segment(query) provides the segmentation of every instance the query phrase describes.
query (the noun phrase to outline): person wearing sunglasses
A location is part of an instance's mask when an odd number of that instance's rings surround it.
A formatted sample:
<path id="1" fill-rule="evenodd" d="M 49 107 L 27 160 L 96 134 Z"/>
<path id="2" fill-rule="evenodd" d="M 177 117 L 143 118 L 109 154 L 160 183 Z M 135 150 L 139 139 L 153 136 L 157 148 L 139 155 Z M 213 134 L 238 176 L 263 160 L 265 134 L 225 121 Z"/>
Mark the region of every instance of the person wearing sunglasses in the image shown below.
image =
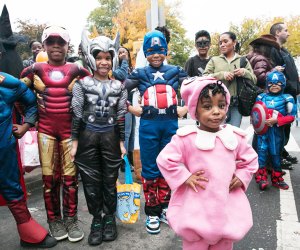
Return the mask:
<path id="1" fill-rule="evenodd" d="M 77 211 L 78 197 L 78 171 L 75 165 L 71 160 L 71 134 L 72 112 L 71 106 L 72 90 L 75 80 L 90 75 L 89 71 L 73 63 L 66 62 L 66 56 L 70 40 L 69 34 L 65 28 L 57 26 L 49 26 L 44 29 L 42 36 L 42 40 L 43 46 L 48 56 L 48 62 L 38 62 L 24 69 L 21 74 L 21 80 L 34 89 L 37 96 L 38 104 L 38 140 L 44 187 L 44 198 L 50 234 L 57 240 L 61 240 L 68 238 L 72 243 L 81 240 L 84 236 L 82 229 L 78 225 Z M 61 185 L 63 190 L 62 195 L 63 201 L 61 210 L 61 203 L 60 199 Z"/>
<path id="2" fill-rule="evenodd" d="M 208 53 L 210 48 L 211 42 L 211 38 L 209 33 L 205 30 L 199 30 L 195 35 L 195 46 L 198 52 L 198 54 L 194 56 L 189 58 L 185 65 L 185 70 L 190 77 L 197 76 L 202 76 L 203 73 L 206 66 L 206 65 L 210 59 L 210 57 Z"/>

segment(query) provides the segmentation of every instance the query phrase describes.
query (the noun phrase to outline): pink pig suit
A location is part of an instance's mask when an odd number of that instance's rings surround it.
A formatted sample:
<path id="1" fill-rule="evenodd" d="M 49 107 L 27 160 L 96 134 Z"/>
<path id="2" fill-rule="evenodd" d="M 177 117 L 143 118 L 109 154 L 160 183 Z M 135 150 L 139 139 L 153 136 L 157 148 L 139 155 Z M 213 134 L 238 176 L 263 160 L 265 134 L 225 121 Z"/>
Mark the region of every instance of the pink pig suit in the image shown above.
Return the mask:
<path id="1" fill-rule="evenodd" d="M 178 129 L 176 135 L 174 135 L 170 143 L 162 150 L 157 159 L 157 163 L 161 172 L 172 190 L 172 195 L 167 214 L 167 218 L 170 226 L 183 240 L 183 249 L 187 250 L 198 249 L 223 250 L 232 249 L 233 242 L 241 240 L 253 225 L 252 214 L 249 202 L 246 196 L 245 192 L 251 180 L 252 176 L 258 169 L 258 165 L 257 154 L 247 142 L 246 133 L 242 130 L 238 128 L 227 124 L 221 126 L 219 132 L 213 133 L 204 131 L 195 126 L 188 126 Z M 201 181 L 206 187 L 205 191 L 197 185 L 198 193 L 191 188 L 184 183 L 192 174 L 204 169 L 204 176 L 208 178 L 208 182 Z M 238 177 L 244 185 L 242 187 L 229 191 L 229 186 L 234 175 Z"/>

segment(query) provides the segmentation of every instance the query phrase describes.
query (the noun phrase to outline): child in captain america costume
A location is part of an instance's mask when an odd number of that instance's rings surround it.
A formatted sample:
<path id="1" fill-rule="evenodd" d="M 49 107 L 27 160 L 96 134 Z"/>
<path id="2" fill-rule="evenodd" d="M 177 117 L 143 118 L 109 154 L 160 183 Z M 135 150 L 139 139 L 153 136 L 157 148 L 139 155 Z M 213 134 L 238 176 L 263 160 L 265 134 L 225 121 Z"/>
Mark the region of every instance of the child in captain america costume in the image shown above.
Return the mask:
<path id="1" fill-rule="evenodd" d="M 268 179 L 266 165 L 268 155 L 270 154 L 273 168 L 271 176 L 272 185 L 275 187 L 286 190 L 290 187 L 284 182 L 281 164 L 281 154 L 284 144 L 284 127 L 283 125 L 292 123 L 294 121 L 294 117 L 296 113 L 296 105 L 293 97 L 289 94 L 285 94 L 283 93 L 286 86 L 286 79 L 283 73 L 275 71 L 268 74 L 266 81 L 266 85 L 268 93 L 259 94 L 256 101 L 262 104 L 266 109 L 266 116 L 265 125 L 267 129 L 265 133 L 258 135 L 258 145 L 257 149 L 259 165 L 259 169 L 256 174 L 256 182 L 258 183 L 261 190 L 265 190 L 268 185 Z M 251 118 L 252 116 L 253 126 L 257 123 L 256 119 L 257 115 L 253 107 Z"/>
<path id="2" fill-rule="evenodd" d="M 179 66 L 167 65 L 163 63 L 167 54 L 168 49 L 166 40 L 163 34 L 159 31 L 155 30 L 147 33 L 144 38 L 143 49 L 145 56 L 149 62 L 149 66 L 135 69 L 129 76 L 125 83 L 128 92 L 137 87 L 142 98 L 140 106 L 134 107 L 128 102 L 128 110 L 135 115 L 141 117 L 139 129 L 139 138 L 142 167 L 142 179 L 145 198 L 146 227 L 148 233 L 152 234 L 156 234 L 160 232 L 160 221 L 167 223 L 166 217 L 166 213 L 171 193 L 169 186 L 163 177 L 156 163 L 156 158 L 160 152 L 171 139 L 178 128 L 178 117 L 183 117 L 187 112 L 187 106 L 181 107 L 177 106 L 177 92 L 181 83 L 187 76 L 186 72 Z"/>

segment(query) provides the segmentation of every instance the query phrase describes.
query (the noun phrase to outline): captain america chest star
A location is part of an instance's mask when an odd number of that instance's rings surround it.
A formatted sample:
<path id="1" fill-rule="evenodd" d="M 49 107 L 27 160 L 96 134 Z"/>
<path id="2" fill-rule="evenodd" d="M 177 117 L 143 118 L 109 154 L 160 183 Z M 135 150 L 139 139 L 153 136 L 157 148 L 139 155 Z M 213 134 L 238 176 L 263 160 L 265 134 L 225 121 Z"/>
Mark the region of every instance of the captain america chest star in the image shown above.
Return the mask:
<path id="1" fill-rule="evenodd" d="M 163 77 L 164 74 L 166 74 L 159 71 L 154 72 L 156 73 L 152 73 L 152 74 L 154 78 L 154 80 L 153 78 L 154 82 L 158 79 L 165 80 Z"/>
<path id="2" fill-rule="evenodd" d="M 263 101 L 266 105 L 268 109 L 273 109 L 278 111 L 283 114 L 284 113 L 285 113 L 286 106 L 286 102 L 285 99 L 282 95 L 274 96 L 268 95 L 270 96 L 266 96 Z"/>

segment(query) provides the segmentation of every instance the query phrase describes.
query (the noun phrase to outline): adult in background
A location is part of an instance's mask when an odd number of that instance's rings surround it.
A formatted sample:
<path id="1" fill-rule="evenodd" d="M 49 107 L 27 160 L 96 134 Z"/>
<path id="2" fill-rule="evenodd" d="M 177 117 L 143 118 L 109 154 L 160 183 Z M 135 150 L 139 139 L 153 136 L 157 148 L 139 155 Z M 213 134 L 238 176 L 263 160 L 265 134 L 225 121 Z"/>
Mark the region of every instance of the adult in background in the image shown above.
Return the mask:
<path id="1" fill-rule="evenodd" d="M 248 59 L 252 67 L 253 71 L 256 76 L 257 80 L 257 86 L 263 89 L 267 88 L 266 87 L 266 77 L 268 73 L 275 70 L 279 71 L 281 67 L 279 64 L 276 68 L 271 65 L 274 64 L 271 60 L 271 54 L 272 48 L 279 50 L 280 50 L 280 46 L 277 42 L 275 37 L 273 35 L 269 34 L 265 34 L 263 35 L 262 35 L 258 38 L 250 42 L 251 48 L 252 46 L 252 51 L 247 55 L 247 59 Z"/>
<path id="2" fill-rule="evenodd" d="M 229 31 L 221 34 L 219 40 L 219 44 L 221 55 L 212 57 L 207 64 L 203 75 L 207 76 L 211 76 L 221 81 L 225 84 L 229 91 L 231 96 L 231 100 L 227 115 L 226 123 L 239 127 L 240 127 L 242 116 L 238 110 L 237 87 L 237 82 L 236 77 L 242 77 L 247 78 L 251 80 L 256 84 L 256 77 L 253 72 L 251 65 L 250 66 L 249 60 L 244 68 L 240 68 L 240 62 L 241 56 L 235 52 L 237 43 L 237 39 L 235 33 Z"/>
<path id="3" fill-rule="evenodd" d="M 284 89 L 284 93 L 291 94 L 294 98 L 296 103 L 296 97 L 300 92 L 300 87 L 299 78 L 296 65 L 292 56 L 287 49 L 282 46 L 287 42 L 289 35 L 287 25 L 283 22 L 279 22 L 272 25 L 270 29 L 270 34 L 276 37 L 276 39 L 280 46 L 280 50 L 272 49 L 271 58 L 273 62 L 273 66 L 280 65 L 282 66 L 279 71 L 283 72 L 286 78 L 286 88 Z M 283 149 L 282 158 L 294 164 L 298 163 L 298 159 L 290 155 L 284 147 Z M 284 129 L 285 133 L 285 141 L 284 145 L 287 145 L 290 137 L 291 124 L 287 124 Z"/>
<path id="4" fill-rule="evenodd" d="M 185 70 L 190 77 L 197 76 L 202 76 L 202 75 L 207 64 L 210 59 L 210 57 L 208 54 L 210 48 L 211 42 L 211 38 L 209 33 L 205 30 L 199 30 L 195 35 L 195 46 L 198 52 L 198 54 L 194 56 L 189 58 L 185 65 Z"/>
<path id="5" fill-rule="evenodd" d="M 33 40 L 29 43 L 29 47 L 31 51 L 32 55 L 32 56 L 27 59 L 23 61 L 23 67 L 25 68 L 31 65 L 35 62 L 36 62 L 36 58 L 38 54 L 42 49 L 42 45 L 39 41 Z"/>

